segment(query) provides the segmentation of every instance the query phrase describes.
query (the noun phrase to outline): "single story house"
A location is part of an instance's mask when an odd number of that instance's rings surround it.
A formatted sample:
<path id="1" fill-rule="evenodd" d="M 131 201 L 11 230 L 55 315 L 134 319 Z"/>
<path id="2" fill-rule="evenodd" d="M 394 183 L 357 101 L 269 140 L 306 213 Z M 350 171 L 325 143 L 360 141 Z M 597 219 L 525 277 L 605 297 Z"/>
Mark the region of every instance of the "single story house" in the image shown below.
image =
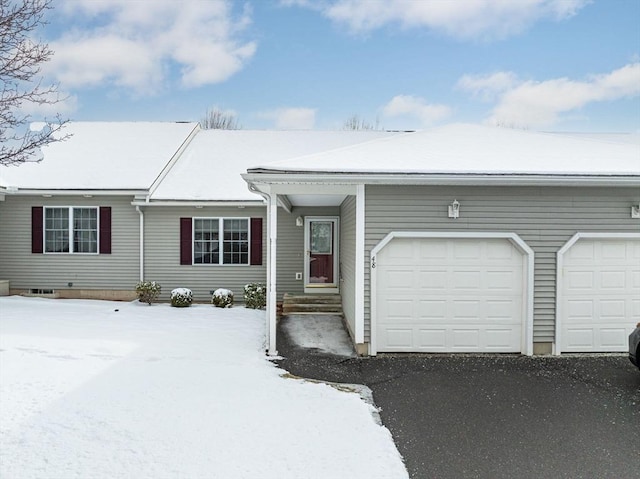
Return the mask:
<path id="1" fill-rule="evenodd" d="M 418 132 L 356 132 L 201 130 L 194 124 L 127 124 L 71 125 L 72 139 L 46 148 L 43 163 L 0 169 L 0 276 L 10 280 L 12 292 L 54 292 L 61 296 L 126 296 L 140 278 L 161 282 L 165 292 L 175 287 L 190 287 L 201 301 L 219 286 L 239 291 L 246 282 L 259 281 L 268 283 L 267 325 L 268 353 L 276 354 L 276 305 L 284 293 L 340 293 L 347 327 L 360 354 L 386 352 L 446 352 L 543 353 L 624 351 L 627 333 L 640 321 L 640 142 L 637 135 L 572 135 L 455 124 Z"/>

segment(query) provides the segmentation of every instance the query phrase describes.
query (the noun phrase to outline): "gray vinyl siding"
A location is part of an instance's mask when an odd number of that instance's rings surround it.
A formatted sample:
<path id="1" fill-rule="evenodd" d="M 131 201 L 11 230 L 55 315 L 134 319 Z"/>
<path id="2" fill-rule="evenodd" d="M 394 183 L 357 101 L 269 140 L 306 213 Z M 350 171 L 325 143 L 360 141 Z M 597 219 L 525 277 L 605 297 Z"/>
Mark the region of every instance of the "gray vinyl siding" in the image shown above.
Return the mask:
<path id="1" fill-rule="evenodd" d="M 266 230 L 266 207 L 207 207 L 199 208 L 178 206 L 153 206 L 143 208 L 145 225 L 144 246 L 145 261 L 144 270 L 145 280 L 159 282 L 162 287 L 161 300 L 168 301 L 171 290 L 181 287 L 192 290 L 195 302 L 209 302 L 211 298 L 211 291 L 221 288 L 229 289 L 233 292 L 237 302 L 242 302 L 244 285 L 253 282 L 266 282 Z M 180 265 L 180 221 L 181 217 L 216 218 L 224 217 L 235 218 L 263 218 L 263 264 L 259 266 L 241 265 Z"/>
<path id="2" fill-rule="evenodd" d="M 278 300 L 281 300 L 284 293 L 300 294 L 304 293 L 304 281 L 295 279 L 296 273 L 304 273 L 304 227 L 296 227 L 296 218 L 310 216 L 339 216 L 341 208 L 337 207 L 295 207 L 290 214 L 280 208 L 278 213 L 277 250 L 277 284 Z"/>
<path id="3" fill-rule="evenodd" d="M 640 223 L 630 217 L 630 206 L 640 200 L 640 190 L 634 188 L 558 187 L 484 187 L 366 186 L 365 281 L 365 332 L 367 342 L 370 337 L 370 278 L 369 263 L 371 250 L 391 231 L 510 232 L 517 234 L 535 251 L 534 289 L 534 342 L 550 342 L 554 341 L 555 315 L 556 252 L 577 232 L 640 232 Z M 460 202 L 460 219 L 447 218 L 447 207 L 455 198 Z"/>
<path id="4" fill-rule="evenodd" d="M 131 205 L 132 197 L 97 196 L 89 198 L 74 196 L 56 196 L 48 198 L 40 196 L 16 196 L 8 195 L 0 203 L 0 278 L 10 280 L 11 289 L 29 290 L 33 288 L 62 290 L 71 289 L 94 290 L 120 290 L 133 291 L 139 275 L 139 215 Z M 112 210 L 112 254 L 31 254 L 31 209 L 35 206 L 87 206 L 110 206 Z M 74 283 L 71 288 L 67 283 Z"/>
<path id="5" fill-rule="evenodd" d="M 340 274 L 341 278 L 340 285 L 342 300 L 343 314 L 353 336 L 355 332 L 355 287 L 356 237 L 356 196 L 348 196 L 341 206 L 340 251 Z"/>

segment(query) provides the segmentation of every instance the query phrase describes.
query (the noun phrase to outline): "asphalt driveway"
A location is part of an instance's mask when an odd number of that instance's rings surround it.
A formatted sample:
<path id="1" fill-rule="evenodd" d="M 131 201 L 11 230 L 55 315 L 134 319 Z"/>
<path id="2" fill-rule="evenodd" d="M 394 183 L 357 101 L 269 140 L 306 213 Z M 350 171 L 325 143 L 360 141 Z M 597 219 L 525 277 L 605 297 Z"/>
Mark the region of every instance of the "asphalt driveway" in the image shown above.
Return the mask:
<path id="1" fill-rule="evenodd" d="M 329 381 L 365 384 L 371 388 L 383 422 L 391 432 L 412 478 L 593 478 L 640 477 L 640 374 L 623 355 L 601 356 L 526 357 L 517 355 L 380 355 L 374 358 L 353 358 L 336 356 L 296 346 L 283 328 L 279 328 L 278 349 L 284 359 L 278 363 L 294 375 Z"/>

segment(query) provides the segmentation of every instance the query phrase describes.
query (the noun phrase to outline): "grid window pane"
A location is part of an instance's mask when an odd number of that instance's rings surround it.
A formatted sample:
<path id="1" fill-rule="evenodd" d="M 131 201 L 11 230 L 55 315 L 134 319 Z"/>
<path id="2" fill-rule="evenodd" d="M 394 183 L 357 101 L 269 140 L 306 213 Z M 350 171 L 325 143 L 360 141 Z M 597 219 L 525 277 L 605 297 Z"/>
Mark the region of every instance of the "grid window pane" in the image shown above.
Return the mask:
<path id="1" fill-rule="evenodd" d="M 69 208 L 45 208 L 45 252 L 56 253 L 69 253 Z"/>
<path id="2" fill-rule="evenodd" d="M 219 219 L 194 219 L 194 264 L 219 264 Z"/>
<path id="3" fill-rule="evenodd" d="M 97 253 L 97 238 L 98 234 L 97 227 L 97 208 L 73 208 L 73 222 L 74 228 L 73 232 L 74 238 L 74 252 L 79 253 Z"/>
<path id="4" fill-rule="evenodd" d="M 249 256 L 249 223 L 248 219 L 225 219 L 223 222 L 224 233 L 223 250 L 223 264 L 248 264 Z"/>

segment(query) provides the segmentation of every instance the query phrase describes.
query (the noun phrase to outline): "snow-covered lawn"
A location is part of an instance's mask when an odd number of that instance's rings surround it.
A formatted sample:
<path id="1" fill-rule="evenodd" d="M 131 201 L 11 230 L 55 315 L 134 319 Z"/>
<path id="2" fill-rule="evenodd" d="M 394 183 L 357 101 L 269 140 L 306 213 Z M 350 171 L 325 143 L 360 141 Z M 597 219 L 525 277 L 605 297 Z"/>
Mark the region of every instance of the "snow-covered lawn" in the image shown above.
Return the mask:
<path id="1" fill-rule="evenodd" d="M 356 394 L 338 391 L 330 386 L 286 378 L 264 355 L 264 312 L 237 307 L 225 310 L 202 304 L 187 308 L 102 301 L 52 300 L 10 297 L 0 299 L 0 478 L 92 479 L 97 478 L 190 478 L 223 479 L 246 478 L 276 479 L 407 478 L 407 473 L 388 430 L 374 422 L 372 408 Z"/>

